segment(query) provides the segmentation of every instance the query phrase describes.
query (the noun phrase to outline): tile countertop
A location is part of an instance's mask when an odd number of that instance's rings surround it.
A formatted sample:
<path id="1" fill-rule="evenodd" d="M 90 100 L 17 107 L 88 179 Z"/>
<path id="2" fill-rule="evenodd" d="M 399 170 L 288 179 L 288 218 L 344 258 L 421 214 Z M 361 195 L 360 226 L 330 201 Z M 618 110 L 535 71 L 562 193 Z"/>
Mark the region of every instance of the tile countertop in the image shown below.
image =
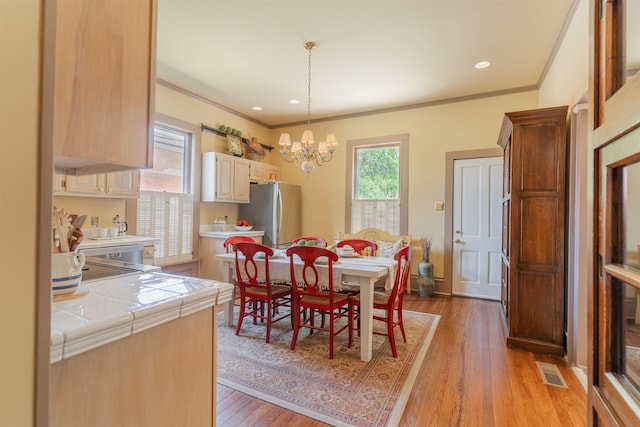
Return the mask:
<path id="1" fill-rule="evenodd" d="M 87 295 L 67 300 L 52 303 L 51 316 L 51 364 L 164 323 L 216 305 L 223 304 L 231 299 L 233 288 L 232 284 L 203 279 L 172 275 L 158 272 L 152 272 L 94 281 L 80 285 L 90 291 Z"/>
<path id="2" fill-rule="evenodd" d="M 141 237 L 133 235 L 130 236 L 126 235 L 125 236 L 106 238 L 85 238 L 79 246 L 79 249 L 89 249 L 107 247 L 131 245 L 150 245 L 158 243 L 160 239 L 149 237 Z"/>
<path id="3" fill-rule="evenodd" d="M 201 224 L 199 232 L 199 237 L 220 238 L 225 239 L 231 236 L 239 235 L 253 237 L 257 237 L 264 236 L 264 231 L 258 231 L 254 230 L 248 231 L 236 231 L 234 225 Z"/>

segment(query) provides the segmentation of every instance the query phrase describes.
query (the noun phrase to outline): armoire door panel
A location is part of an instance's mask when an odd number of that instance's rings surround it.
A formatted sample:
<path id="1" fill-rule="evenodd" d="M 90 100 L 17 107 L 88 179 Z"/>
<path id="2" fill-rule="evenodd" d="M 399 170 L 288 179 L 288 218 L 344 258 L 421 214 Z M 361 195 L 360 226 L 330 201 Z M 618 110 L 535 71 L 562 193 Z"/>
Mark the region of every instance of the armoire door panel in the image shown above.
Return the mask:
<path id="1" fill-rule="evenodd" d="M 520 147 L 521 166 L 520 175 L 520 183 L 519 187 L 520 191 L 550 191 L 554 192 L 559 191 L 558 171 L 548 166 L 558 164 L 559 151 L 556 142 L 556 124 L 548 124 L 550 125 L 527 126 L 521 126 L 521 133 L 523 141 Z"/>
<path id="2" fill-rule="evenodd" d="M 518 310 L 516 314 L 512 313 L 514 317 L 515 328 L 519 337 L 532 338 L 561 344 L 561 328 L 558 328 L 558 315 L 562 321 L 562 303 L 558 308 L 559 296 L 555 290 L 557 289 L 556 278 L 553 273 L 537 271 L 524 271 L 520 269 L 518 276 L 518 284 L 516 295 Z"/>
<path id="3" fill-rule="evenodd" d="M 520 205 L 520 221 L 521 227 L 519 231 L 520 237 L 520 253 L 519 260 L 521 263 L 554 266 L 558 264 L 558 256 L 557 245 L 558 203 L 556 198 L 522 198 Z"/>

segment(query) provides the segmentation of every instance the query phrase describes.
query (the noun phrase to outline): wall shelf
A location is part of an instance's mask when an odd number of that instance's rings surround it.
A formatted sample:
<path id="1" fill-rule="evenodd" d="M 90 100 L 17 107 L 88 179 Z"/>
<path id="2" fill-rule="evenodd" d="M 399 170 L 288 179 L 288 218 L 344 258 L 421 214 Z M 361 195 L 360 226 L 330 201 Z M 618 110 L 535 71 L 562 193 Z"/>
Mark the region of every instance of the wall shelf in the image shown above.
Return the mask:
<path id="1" fill-rule="evenodd" d="M 227 132 L 222 131 L 218 129 L 208 126 L 204 124 L 201 124 L 201 127 L 202 131 L 205 131 L 216 134 L 223 137 L 227 137 Z M 265 149 L 271 151 L 274 147 L 260 143 L 261 146 Z M 249 145 L 250 141 L 249 139 L 241 137 L 239 137 L 244 144 Z"/>

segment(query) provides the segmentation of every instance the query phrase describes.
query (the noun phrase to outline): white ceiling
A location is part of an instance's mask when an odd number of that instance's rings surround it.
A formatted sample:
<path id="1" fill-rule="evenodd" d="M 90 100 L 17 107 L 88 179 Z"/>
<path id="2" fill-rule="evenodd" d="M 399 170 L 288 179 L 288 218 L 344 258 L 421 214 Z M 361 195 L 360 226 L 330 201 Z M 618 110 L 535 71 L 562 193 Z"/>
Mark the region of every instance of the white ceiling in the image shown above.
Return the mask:
<path id="1" fill-rule="evenodd" d="M 572 7 L 571 0 L 281 0 L 158 0 L 157 75 L 159 79 L 194 93 L 270 127 L 307 120 L 307 52 L 303 47 L 307 40 L 318 44 L 312 55 L 311 106 L 312 120 L 497 92 L 520 90 L 537 86 L 562 35 L 564 23 Z M 491 61 L 491 67 L 477 71 L 472 65 L 481 60 Z M 299 105 L 288 104 L 292 98 L 302 101 Z M 254 105 L 262 106 L 263 111 L 252 111 Z"/>

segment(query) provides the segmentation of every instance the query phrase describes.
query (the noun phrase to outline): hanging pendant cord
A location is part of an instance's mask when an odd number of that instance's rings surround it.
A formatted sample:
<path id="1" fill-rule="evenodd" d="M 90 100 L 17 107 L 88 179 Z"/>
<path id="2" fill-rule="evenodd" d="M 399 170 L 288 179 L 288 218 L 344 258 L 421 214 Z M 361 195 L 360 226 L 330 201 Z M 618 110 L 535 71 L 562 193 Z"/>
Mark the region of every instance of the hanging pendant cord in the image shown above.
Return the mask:
<path id="1" fill-rule="evenodd" d="M 311 92 L 311 53 L 315 46 L 315 42 L 306 42 L 305 47 L 308 51 L 308 91 L 307 114 L 307 129 L 310 129 L 310 125 L 311 121 L 310 116 Z"/>

